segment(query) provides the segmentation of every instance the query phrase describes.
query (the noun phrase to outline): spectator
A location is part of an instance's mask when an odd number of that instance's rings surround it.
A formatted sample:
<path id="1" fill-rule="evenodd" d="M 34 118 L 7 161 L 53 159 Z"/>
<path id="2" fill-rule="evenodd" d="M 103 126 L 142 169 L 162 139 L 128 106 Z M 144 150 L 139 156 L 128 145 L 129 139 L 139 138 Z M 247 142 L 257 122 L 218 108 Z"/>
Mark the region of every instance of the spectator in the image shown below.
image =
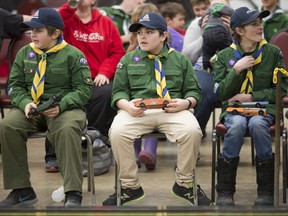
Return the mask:
<path id="1" fill-rule="evenodd" d="M 200 102 L 196 108 L 194 114 L 198 121 L 202 131 L 203 137 L 206 137 L 206 126 L 209 120 L 211 114 L 216 106 L 218 101 L 217 97 L 213 91 L 213 86 L 212 82 L 214 75 L 214 71 L 210 71 L 210 73 L 203 69 L 202 48 L 203 43 L 202 30 L 208 18 L 208 16 L 203 17 L 202 27 L 199 26 L 199 21 L 201 17 L 196 18 L 190 25 L 187 30 L 187 32 L 184 38 L 184 43 L 182 53 L 188 56 L 192 63 L 195 71 L 196 76 L 200 84 L 201 88 L 201 92 L 202 98 Z M 221 18 L 227 27 L 230 27 L 230 16 L 222 16 Z"/>
<path id="2" fill-rule="evenodd" d="M 288 17 L 280 7 L 278 4 L 279 0 L 262 0 L 262 6 L 261 11 L 264 10 L 268 10 L 270 11 L 270 15 L 267 17 L 266 17 L 263 19 L 264 23 L 264 38 L 269 42 L 275 33 L 279 32 L 281 29 L 288 28 Z"/>
<path id="3" fill-rule="evenodd" d="M 41 130 L 47 131 L 47 136 L 55 145 L 56 153 L 59 159 L 59 165 L 64 184 L 65 198 L 64 207 L 76 207 L 81 205 L 82 199 L 82 185 L 83 179 L 82 175 L 81 146 L 81 136 L 86 124 L 86 116 L 84 110 L 84 106 L 90 98 L 92 83 L 88 66 L 84 54 L 74 47 L 66 43 L 63 39 L 62 34 L 62 30 L 64 26 L 63 20 L 56 10 L 49 8 L 41 8 L 34 15 L 31 21 L 22 23 L 20 27 L 32 29 L 31 37 L 32 43 L 27 45 L 18 52 L 10 74 L 9 80 L 8 93 L 14 107 L 0 122 L 0 141 L 2 149 L 2 157 L 4 184 L 4 189 L 13 189 L 7 198 L 0 202 L 0 207 L 4 208 L 6 207 L 27 206 L 36 203 L 38 199 L 31 185 L 27 156 L 27 148 L 26 143 L 29 134 Z M 59 94 L 62 99 L 59 105 L 53 108 L 47 110 L 38 116 L 32 118 L 28 115 L 32 108 L 37 108 L 38 105 L 43 103 L 56 94 Z M 30 73 L 25 73 L 28 67 Z"/>
<path id="4" fill-rule="evenodd" d="M 93 7 L 96 2 L 89 0 L 81 0 L 80 4 L 74 9 L 69 7 L 68 3 L 64 4 L 59 10 L 65 24 L 63 31 L 65 40 L 70 44 L 80 49 L 85 55 L 87 59 L 94 85 L 92 89 L 92 96 L 86 107 L 88 126 L 98 129 L 104 136 L 108 136 L 108 131 L 116 113 L 116 111 L 111 108 L 111 102 L 112 82 L 116 69 L 116 67 L 120 59 L 125 53 L 118 30 L 109 17 L 101 15 L 97 9 Z M 52 144 L 46 142 L 46 149 L 50 149 L 45 156 L 46 164 L 46 171 L 52 167 L 57 165 L 56 155 L 54 154 Z"/>
<path id="5" fill-rule="evenodd" d="M 131 23 L 130 22 L 131 16 L 130 14 L 133 10 L 138 4 L 142 4 L 145 0 L 122 0 L 122 2 L 118 5 L 114 5 L 110 7 L 103 7 L 99 8 L 99 10 L 103 15 L 108 16 L 110 17 L 116 26 L 120 33 L 122 42 L 126 51 L 127 47 L 128 48 L 130 40 L 129 34 L 129 30 L 128 29 Z"/>
<path id="6" fill-rule="evenodd" d="M 168 33 L 165 19 L 156 13 L 147 13 L 138 22 L 133 24 L 128 28 L 132 32 L 137 32 L 137 37 L 140 48 L 128 53 L 123 57 L 118 65 L 113 90 L 112 103 L 113 107 L 119 110 L 111 126 L 109 133 L 115 159 L 119 167 L 119 179 L 121 182 L 121 204 L 140 199 L 144 197 L 144 193 L 137 175 L 137 166 L 135 163 L 133 141 L 143 134 L 151 132 L 156 129 L 166 134 L 167 138 L 178 144 L 178 166 L 176 170 L 176 181 L 172 190 L 174 195 L 186 199 L 190 204 L 194 205 L 193 188 L 198 186 L 192 184 L 193 170 L 195 168 L 199 145 L 202 135 L 196 119 L 189 109 L 195 107 L 200 98 L 200 88 L 197 81 L 191 64 L 186 57 L 170 48 L 166 43 Z M 163 109 L 155 109 L 147 110 L 135 107 L 134 102 L 144 99 L 159 97 L 170 98 L 171 94 L 172 101 Z M 165 68 L 166 75 L 162 81 L 161 90 L 157 92 L 154 67 L 154 64 L 160 68 Z M 202 190 L 198 189 L 198 201 L 200 205 L 210 205 L 211 201 L 206 197 Z M 103 202 L 103 205 L 116 205 L 117 195 L 115 193 Z M 177 130 L 171 129 L 172 124 Z M 155 61 L 155 57 L 160 59 Z M 167 86 L 168 91 L 165 90 Z M 163 89 L 165 93 L 163 96 Z"/>
<path id="7" fill-rule="evenodd" d="M 136 139 L 134 143 L 135 154 L 136 158 L 136 162 L 139 168 L 141 167 L 141 163 L 145 163 L 144 164 L 147 170 L 154 170 L 156 166 L 157 156 L 157 151 L 158 139 L 156 138 L 148 138 L 144 139 L 144 146 L 143 151 L 141 147 L 142 143 L 142 139 Z M 142 3 L 144 4 L 137 5 L 135 9 L 133 10 L 131 18 L 131 23 L 137 23 L 140 18 L 145 14 L 152 12 L 156 13 L 160 13 L 158 9 L 154 4 L 150 3 Z M 133 51 L 138 45 L 137 36 L 137 32 L 131 32 L 130 35 L 131 39 L 130 40 L 130 44 L 127 50 L 127 52 Z"/>
<path id="8" fill-rule="evenodd" d="M 231 45 L 232 40 L 230 34 L 230 28 L 226 26 L 221 17 L 224 16 L 231 16 L 234 10 L 228 6 L 229 4 L 229 0 L 210 0 L 211 5 L 208 11 L 204 16 L 208 15 L 208 18 L 204 26 L 203 39 L 202 53 L 203 57 L 203 66 L 204 70 L 208 70 L 209 72 L 213 69 L 210 60 L 217 52 Z M 199 22 L 199 24 L 202 28 L 202 18 Z"/>
<path id="9" fill-rule="evenodd" d="M 272 206 L 274 199 L 274 157 L 269 129 L 275 120 L 276 109 L 275 106 L 276 100 L 275 96 L 276 92 L 276 84 L 273 83 L 273 74 L 275 69 L 285 67 L 282 54 L 279 48 L 268 43 L 262 37 L 263 31 L 262 18 L 269 16 L 269 11 L 256 12 L 245 7 L 240 7 L 231 15 L 231 28 L 234 32 L 234 43 L 229 47 L 221 51 L 217 55 L 217 60 L 215 64 L 214 89 L 217 96 L 222 103 L 222 111 L 220 118 L 224 123 L 227 129 L 221 154 L 218 156 L 217 175 L 217 184 L 216 188 L 218 195 L 216 204 L 222 206 L 235 205 L 233 196 L 236 190 L 236 176 L 239 159 L 239 155 L 244 139 L 247 129 L 252 137 L 256 153 L 255 157 L 258 189 L 257 187 L 258 196 L 254 203 L 255 206 Z M 234 114 L 226 112 L 227 103 L 234 101 L 246 102 L 259 101 L 268 101 L 269 103 L 266 107 L 267 111 L 267 115 L 257 115 L 248 117 L 241 114 Z M 286 81 L 282 78 L 281 89 L 282 98 L 286 95 Z"/>
<path id="10" fill-rule="evenodd" d="M 190 5 L 191 3 L 193 13 L 195 16 L 195 18 L 199 17 L 200 17 L 209 10 L 208 9 L 208 8 L 210 4 L 209 0 L 190 0 Z M 191 19 L 185 23 L 184 28 L 184 29 L 188 30 L 187 29 L 191 23 L 194 19 L 194 18 L 192 19 Z"/>
<path id="11" fill-rule="evenodd" d="M 160 11 L 161 15 L 165 18 L 168 28 L 169 36 L 170 36 L 169 45 L 176 50 L 180 52 L 182 51 L 183 45 L 183 41 L 185 33 L 185 30 L 183 33 L 185 22 L 185 11 L 184 7 L 180 4 L 175 2 L 167 2 L 161 7 Z"/>

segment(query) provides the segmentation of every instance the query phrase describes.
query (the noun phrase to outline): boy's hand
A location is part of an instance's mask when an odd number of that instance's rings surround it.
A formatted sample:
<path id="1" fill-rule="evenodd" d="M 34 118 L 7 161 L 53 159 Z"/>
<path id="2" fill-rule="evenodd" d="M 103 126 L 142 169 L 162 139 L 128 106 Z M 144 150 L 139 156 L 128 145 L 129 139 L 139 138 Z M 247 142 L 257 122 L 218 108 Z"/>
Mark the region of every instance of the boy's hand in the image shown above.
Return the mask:
<path id="1" fill-rule="evenodd" d="M 176 98 L 178 99 L 172 99 L 168 105 L 164 108 L 165 112 L 172 113 L 178 112 L 184 110 L 186 110 L 188 106 L 189 103 L 188 100 L 184 99 L 180 99 Z"/>
<path id="2" fill-rule="evenodd" d="M 95 86 L 102 86 L 106 84 L 109 84 L 109 80 L 105 75 L 99 74 L 95 77 L 94 82 Z"/>
<path id="3" fill-rule="evenodd" d="M 60 110 L 59 106 L 55 106 L 55 107 L 48 109 L 44 111 L 43 112 L 44 115 L 51 118 L 54 118 L 59 115 L 60 111 Z"/>
<path id="4" fill-rule="evenodd" d="M 221 17 L 221 18 L 225 26 L 226 26 L 230 33 L 231 33 L 230 22 L 231 17 L 229 16 L 224 15 L 222 16 Z"/>
<path id="5" fill-rule="evenodd" d="M 25 107 L 24 112 L 25 112 L 25 116 L 28 118 L 32 118 L 29 116 L 29 113 L 32 109 L 33 108 L 37 109 L 37 105 L 33 102 L 28 103 Z"/>
<path id="6" fill-rule="evenodd" d="M 131 116 L 136 117 L 140 117 L 144 115 L 145 113 L 143 112 L 147 109 L 144 108 L 136 107 L 135 104 L 136 101 L 140 101 L 143 99 L 139 98 L 141 99 L 134 99 L 130 101 L 127 105 L 127 109 L 126 110 Z"/>
<path id="7" fill-rule="evenodd" d="M 244 102 L 251 102 L 253 101 L 253 97 L 252 94 L 237 94 L 235 95 L 227 101 L 230 103 L 231 103 L 235 101 Z"/>
<path id="8" fill-rule="evenodd" d="M 246 56 L 244 57 L 238 61 L 236 63 L 233 68 L 234 68 L 235 72 L 238 74 L 239 74 L 244 70 L 250 68 L 254 66 L 254 58 L 251 56 Z"/>

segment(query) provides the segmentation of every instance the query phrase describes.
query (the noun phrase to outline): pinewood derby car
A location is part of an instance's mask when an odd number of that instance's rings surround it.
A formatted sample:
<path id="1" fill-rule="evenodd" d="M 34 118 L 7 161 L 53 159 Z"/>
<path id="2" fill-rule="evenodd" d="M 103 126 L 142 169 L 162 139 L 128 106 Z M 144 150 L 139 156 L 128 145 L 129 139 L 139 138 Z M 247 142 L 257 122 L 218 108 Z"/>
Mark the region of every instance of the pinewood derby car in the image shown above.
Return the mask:
<path id="1" fill-rule="evenodd" d="M 135 102 L 134 106 L 148 109 L 150 109 L 163 108 L 167 106 L 168 103 L 169 105 L 170 100 L 165 99 L 161 98 L 153 98 L 149 99 L 145 99 L 140 101 Z"/>
<path id="2" fill-rule="evenodd" d="M 269 105 L 269 102 L 267 101 L 261 101 L 249 102 L 245 102 L 236 101 L 228 103 L 228 106 L 231 107 L 246 107 L 246 108 L 250 107 L 261 108 L 265 108 L 268 103 Z"/>
<path id="3" fill-rule="evenodd" d="M 229 113 L 236 114 L 234 115 L 239 114 L 245 116 L 251 116 L 260 115 L 265 116 L 267 115 L 266 108 L 261 108 L 245 107 L 229 107 L 225 110 Z"/>

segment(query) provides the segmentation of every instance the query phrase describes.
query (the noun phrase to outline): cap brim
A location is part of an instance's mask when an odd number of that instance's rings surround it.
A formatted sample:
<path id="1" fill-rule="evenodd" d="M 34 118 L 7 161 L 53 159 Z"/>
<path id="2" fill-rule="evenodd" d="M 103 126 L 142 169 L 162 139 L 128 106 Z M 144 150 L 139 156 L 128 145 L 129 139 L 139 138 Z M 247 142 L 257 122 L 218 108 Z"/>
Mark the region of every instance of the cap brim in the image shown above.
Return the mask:
<path id="1" fill-rule="evenodd" d="M 244 23 L 242 24 L 245 25 L 255 21 L 257 18 L 261 18 L 261 19 L 266 17 L 270 15 L 270 11 L 268 10 L 263 10 L 263 11 L 255 13 L 251 18 Z"/>
<path id="2" fill-rule="evenodd" d="M 157 29 L 157 27 L 150 25 L 147 23 L 142 22 L 144 23 L 139 24 L 141 23 L 135 23 L 131 25 L 130 24 L 129 31 L 131 32 L 135 32 L 139 30 L 140 28 L 144 26 L 145 27 L 152 29 Z"/>
<path id="3" fill-rule="evenodd" d="M 20 28 L 32 28 L 37 29 L 42 28 L 47 26 L 43 24 L 38 22 L 32 21 L 30 21 L 28 22 L 21 23 L 19 24 Z"/>

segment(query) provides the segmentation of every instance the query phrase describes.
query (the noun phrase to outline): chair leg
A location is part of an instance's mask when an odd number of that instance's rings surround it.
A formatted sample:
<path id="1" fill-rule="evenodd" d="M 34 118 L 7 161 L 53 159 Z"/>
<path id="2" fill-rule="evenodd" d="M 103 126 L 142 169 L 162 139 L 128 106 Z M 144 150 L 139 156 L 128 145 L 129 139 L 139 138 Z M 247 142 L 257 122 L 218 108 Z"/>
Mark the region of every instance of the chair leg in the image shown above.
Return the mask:
<path id="1" fill-rule="evenodd" d="M 197 185 L 197 181 L 195 169 L 193 169 L 193 180 L 192 178 L 193 185 L 193 189 L 194 203 L 195 206 L 198 206 L 198 197 L 197 188 L 198 190 Z"/>
<path id="2" fill-rule="evenodd" d="M 211 189 L 211 198 L 212 202 L 215 202 L 215 181 L 216 165 L 216 147 L 217 137 L 215 128 L 212 132 L 212 172 Z"/>
<path id="3" fill-rule="evenodd" d="M 96 204 L 95 184 L 94 177 L 93 157 L 93 143 L 89 135 L 87 133 L 84 135 L 87 141 L 87 153 L 88 171 L 87 177 L 88 183 L 88 189 L 89 193 L 91 190 L 91 194 L 92 204 Z"/>
<path id="4" fill-rule="evenodd" d="M 3 119 L 5 115 L 4 114 L 4 108 L 1 108 L 1 115 L 2 119 Z"/>
<path id="5" fill-rule="evenodd" d="M 282 163 L 283 181 L 283 203 L 287 203 L 287 129 L 285 128 L 283 128 L 282 135 L 282 146 L 283 144 L 282 151 Z"/>
<path id="6" fill-rule="evenodd" d="M 253 139 L 251 137 L 251 156 L 252 166 L 255 166 L 255 161 L 254 160 L 255 158 L 254 145 Z"/>
<path id="7" fill-rule="evenodd" d="M 121 183 L 119 177 L 119 172 L 117 163 L 115 160 L 115 187 L 117 199 L 117 206 L 121 206 Z"/>

